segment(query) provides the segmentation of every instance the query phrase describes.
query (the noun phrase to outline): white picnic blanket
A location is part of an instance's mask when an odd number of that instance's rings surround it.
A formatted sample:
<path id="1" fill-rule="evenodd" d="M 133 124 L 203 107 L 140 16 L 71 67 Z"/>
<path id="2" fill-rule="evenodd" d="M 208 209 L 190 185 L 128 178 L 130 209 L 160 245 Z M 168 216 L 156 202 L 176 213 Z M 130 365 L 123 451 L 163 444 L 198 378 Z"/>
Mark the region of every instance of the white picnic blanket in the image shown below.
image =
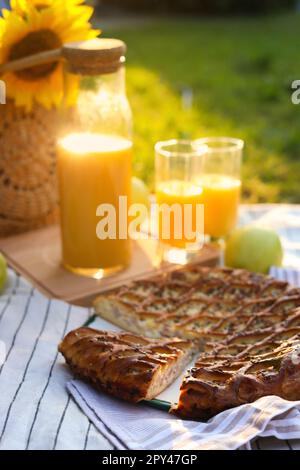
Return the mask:
<path id="1" fill-rule="evenodd" d="M 4 295 L 0 296 L 0 449 L 110 449 L 131 446 L 133 439 L 123 435 L 127 428 L 119 434 L 115 429 L 108 429 L 107 424 L 117 423 L 120 416 L 124 426 L 128 419 L 129 432 L 137 440 L 134 429 L 138 434 L 143 425 L 143 432 L 147 432 L 147 422 L 130 420 L 128 413 L 124 415 L 120 414 L 120 408 L 115 407 L 116 420 L 106 415 L 89 411 L 91 403 L 89 398 L 95 399 L 94 391 L 90 394 L 90 389 L 83 394 L 88 403 L 84 414 L 66 390 L 66 384 L 73 378 L 62 358 L 57 352 L 58 343 L 68 331 L 81 325 L 87 320 L 89 313 L 88 309 L 71 306 L 63 302 L 48 299 L 15 273 L 10 271 L 8 287 Z M 277 207 L 257 206 L 243 211 L 241 222 L 248 222 L 257 218 L 270 216 L 275 213 L 275 219 L 282 224 L 277 228 L 282 238 L 293 265 L 300 267 L 300 207 L 291 206 Z M 291 448 L 300 449 L 300 441 L 297 428 L 280 436 L 285 440 L 279 440 L 272 437 L 262 438 L 248 444 L 255 448 Z M 292 416 L 284 404 L 272 404 L 276 419 L 276 428 L 282 430 L 290 419 L 296 420 L 298 409 L 293 403 Z M 167 422 L 167 433 L 177 419 L 163 413 L 163 421 Z M 275 426 L 275 419 L 267 427 L 262 435 L 274 435 L 269 428 Z M 162 412 L 147 408 L 149 416 L 154 418 L 157 413 L 162 417 Z M 134 415 L 145 412 L 144 408 L 135 406 Z M 75 381 L 76 388 L 82 394 L 84 385 Z M 194 431 L 198 433 L 202 424 L 194 423 Z M 259 418 L 258 423 L 265 420 L 264 416 Z M 280 217 L 276 217 L 276 211 L 280 211 Z M 115 400 L 106 396 L 104 400 Z M 187 422 L 183 421 L 183 430 Z M 99 417 L 104 421 L 99 423 Z M 249 439 L 256 435 L 252 433 Z"/>

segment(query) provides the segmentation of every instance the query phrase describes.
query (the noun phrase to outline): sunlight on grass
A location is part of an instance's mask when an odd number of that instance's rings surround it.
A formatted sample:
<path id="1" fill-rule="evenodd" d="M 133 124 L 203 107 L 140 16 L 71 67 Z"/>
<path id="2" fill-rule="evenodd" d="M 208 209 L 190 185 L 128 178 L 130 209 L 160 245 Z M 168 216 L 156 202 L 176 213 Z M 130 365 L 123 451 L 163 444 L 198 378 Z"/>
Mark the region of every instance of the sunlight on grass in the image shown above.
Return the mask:
<path id="1" fill-rule="evenodd" d="M 176 20 L 170 21 L 158 20 L 155 24 L 139 28 L 108 32 L 125 40 L 128 45 L 128 93 L 133 108 L 135 121 L 135 157 L 134 166 L 136 174 L 153 186 L 153 145 L 158 140 L 184 136 L 199 137 L 206 135 L 228 135 L 243 138 L 246 142 L 244 165 L 244 200 L 255 202 L 275 201 L 300 202 L 299 178 L 300 164 L 300 108 L 291 104 L 291 82 L 299 77 L 299 63 L 298 40 L 299 14 L 263 18 Z M 186 88 L 193 90 L 194 102 L 191 110 L 182 109 L 181 91 Z"/>

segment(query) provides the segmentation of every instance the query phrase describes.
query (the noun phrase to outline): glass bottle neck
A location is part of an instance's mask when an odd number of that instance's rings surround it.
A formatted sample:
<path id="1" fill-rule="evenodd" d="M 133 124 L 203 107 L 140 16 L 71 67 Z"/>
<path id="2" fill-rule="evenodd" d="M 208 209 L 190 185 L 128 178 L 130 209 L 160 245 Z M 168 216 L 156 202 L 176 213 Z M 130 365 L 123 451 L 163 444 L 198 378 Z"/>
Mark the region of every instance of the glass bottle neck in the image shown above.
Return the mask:
<path id="1" fill-rule="evenodd" d="M 120 67 L 116 72 L 102 75 L 97 78 L 97 84 L 100 89 L 105 90 L 110 93 L 118 95 L 123 95 L 126 93 L 125 76 L 125 67 Z"/>
<path id="2" fill-rule="evenodd" d="M 65 135 L 71 132 L 95 132 L 105 134 L 112 134 L 130 138 L 132 129 L 132 116 L 130 106 L 126 97 L 125 78 L 125 68 L 122 67 L 115 72 L 107 74 L 97 75 L 76 75 L 66 74 L 66 82 L 73 86 L 74 82 L 76 86 L 74 93 L 67 94 L 68 87 L 66 87 L 66 105 L 64 109 L 65 113 L 71 112 L 72 118 L 64 117 L 64 128 L 61 132 Z M 70 91 L 74 90 L 71 85 Z"/>

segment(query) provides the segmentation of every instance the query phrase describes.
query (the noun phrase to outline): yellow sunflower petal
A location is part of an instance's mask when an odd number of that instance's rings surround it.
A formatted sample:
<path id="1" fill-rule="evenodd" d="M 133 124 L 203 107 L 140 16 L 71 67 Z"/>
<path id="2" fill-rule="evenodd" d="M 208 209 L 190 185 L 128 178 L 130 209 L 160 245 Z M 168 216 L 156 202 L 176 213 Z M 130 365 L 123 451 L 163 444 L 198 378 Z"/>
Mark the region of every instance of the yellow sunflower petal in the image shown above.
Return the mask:
<path id="1" fill-rule="evenodd" d="M 41 46 L 45 45 L 45 51 L 65 42 L 89 39 L 97 36 L 101 31 L 93 30 L 89 21 L 93 13 L 93 8 L 86 6 L 82 0 L 11 0 L 11 10 L 4 10 L 3 18 L 0 18 L 0 64 L 9 60 L 13 49 L 15 58 L 16 45 L 20 57 L 31 54 L 37 51 L 37 47 L 42 50 Z M 61 64 L 54 66 L 50 66 L 39 69 L 34 68 L 25 72 L 6 73 L 3 78 L 6 84 L 8 96 L 14 99 L 17 106 L 23 106 L 27 109 L 30 109 L 34 100 L 47 108 L 61 105 L 63 97 L 63 68 Z M 78 88 L 78 79 L 71 83 L 69 100 L 73 102 Z M 52 38 L 53 42 L 45 41 L 45 36 Z M 29 38 L 35 38 L 30 43 Z"/>

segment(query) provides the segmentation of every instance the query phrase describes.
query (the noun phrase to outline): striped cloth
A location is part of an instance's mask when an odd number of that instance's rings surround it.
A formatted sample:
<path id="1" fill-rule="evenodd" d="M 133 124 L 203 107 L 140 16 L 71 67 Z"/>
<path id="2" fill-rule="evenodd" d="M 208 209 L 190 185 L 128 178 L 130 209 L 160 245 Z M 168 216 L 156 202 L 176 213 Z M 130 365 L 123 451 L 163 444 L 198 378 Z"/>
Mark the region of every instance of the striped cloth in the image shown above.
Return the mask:
<path id="1" fill-rule="evenodd" d="M 83 411 L 116 449 L 123 450 L 223 450 L 233 450 L 243 447 L 251 449 L 251 441 L 257 437 L 274 436 L 280 439 L 300 439 L 300 402 L 289 402 L 275 396 L 264 397 L 253 403 L 247 404 L 221 413 L 206 423 L 201 423 L 193 421 L 181 420 L 162 411 L 154 410 L 145 405 L 136 405 L 122 402 L 98 392 L 89 385 L 78 380 L 73 380 L 68 385 L 68 390 Z"/>
<path id="2" fill-rule="evenodd" d="M 0 449 L 111 449 L 110 444 L 95 428 L 90 421 L 78 408 L 66 391 L 66 383 L 71 379 L 71 375 L 57 351 L 57 345 L 68 331 L 81 325 L 87 320 L 89 313 L 87 309 L 71 306 L 63 302 L 48 299 L 31 286 L 22 278 L 10 270 L 9 277 L 9 287 L 0 298 L 0 334 L 2 357 L 0 363 Z"/>
<path id="3" fill-rule="evenodd" d="M 270 271 L 270 275 L 278 279 L 279 280 L 286 281 L 293 285 L 298 286 L 300 286 L 300 270 L 294 269 L 286 269 L 275 267 L 271 267 Z"/>
<path id="4" fill-rule="evenodd" d="M 90 314 L 87 309 L 71 306 L 59 301 L 47 299 L 16 273 L 10 270 L 8 287 L 0 300 L 0 449 L 111 449 L 119 446 L 120 434 L 109 431 L 90 411 L 83 413 L 66 391 L 66 383 L 73 378 L 65 366 L 63 358 L 57 354 L 57 345 L 66 332 L 83 324 Z M 243 210 L 241 216 L 242 223 L 265 219 L 272 213 L 273 219 L 281 222 L 281 227 L 276 227 L 280 234 L 289 257 L 285 264 L 300 266 L 300 207 L 294 206 L 270 206 L 254 206 Z M 251 443 L 251 447 L 263 449 L 275 448 L 282 449 L 300 449 L 300 441 L 290 435 L 291 440 L 279 440 L 272 437 L 261 438 Z M 131 429 L 142 424 L 130 421 Z M 287 418 L 283 416 L 281 421 L 283 428 Z M 151 416 L 157 411 L 150 409 Z M 135 412 L 141 409 L 136 406 Z M 78 383 L 74 385 L 80 387 Z"/>

